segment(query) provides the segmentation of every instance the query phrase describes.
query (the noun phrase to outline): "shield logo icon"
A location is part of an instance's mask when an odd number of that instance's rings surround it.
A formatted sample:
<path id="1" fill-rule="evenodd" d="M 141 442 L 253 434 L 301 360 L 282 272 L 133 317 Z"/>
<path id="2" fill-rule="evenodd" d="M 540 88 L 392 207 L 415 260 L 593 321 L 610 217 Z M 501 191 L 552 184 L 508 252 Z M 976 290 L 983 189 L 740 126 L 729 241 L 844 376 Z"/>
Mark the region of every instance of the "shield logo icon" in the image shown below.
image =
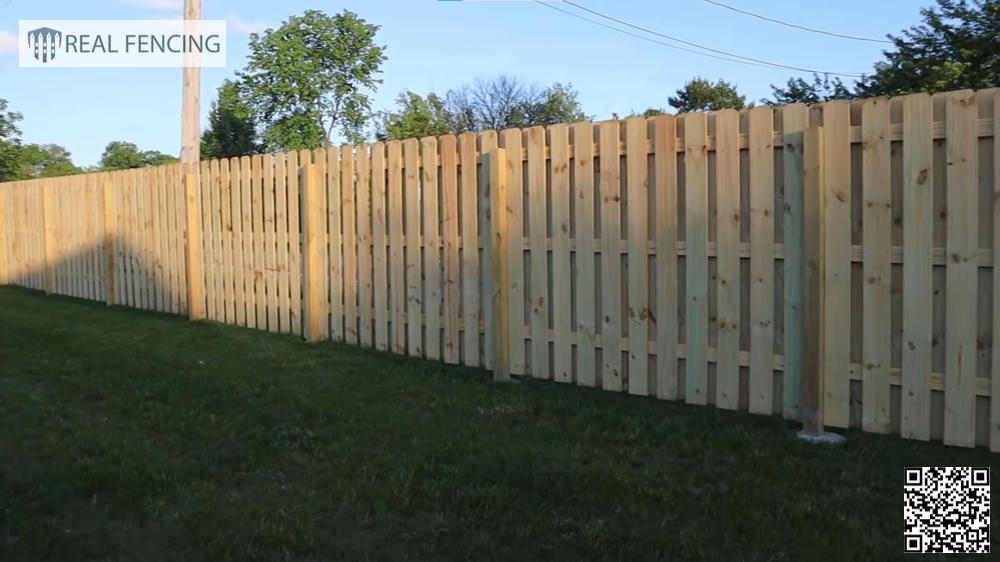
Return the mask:
<path id="1" fill-rule="evenodd" d="M 40 61 L 46 63 L 54 58 L 57 48 L 61 46 L 62 32 L 47 27 L 43 27 L 28 32 L 28 45 L 32 52 L 35 59 Z"/>

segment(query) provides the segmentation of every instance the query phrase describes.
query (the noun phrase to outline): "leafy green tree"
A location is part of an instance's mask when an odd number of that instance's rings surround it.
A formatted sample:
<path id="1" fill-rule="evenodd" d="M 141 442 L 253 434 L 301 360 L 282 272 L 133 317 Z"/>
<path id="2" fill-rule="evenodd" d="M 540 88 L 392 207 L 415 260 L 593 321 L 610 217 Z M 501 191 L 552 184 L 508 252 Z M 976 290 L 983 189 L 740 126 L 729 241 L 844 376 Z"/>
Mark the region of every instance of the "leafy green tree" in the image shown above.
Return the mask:
<path id="1" fill-rule="evenodd" d="M 240 97 L 239 87 L 236 82 L 228 80 L 219 88 L 218 99 L 213 101 L 209 116 L 209 127 L 203 133 L 201 143 L 201 155 L 202 159 L 225 158 L 261 153 L 262 149 L 256 141 L 256 124 L 250 113 L 250 108 Z"/>
<path id="2" fill-rule="evenodd" d="M 895 46 L 893 50 L 883 52 L 886 60 L 875 64 L 875 73 L 858 81 L 857 88 L 859 97 L 966 89 L 979 89 L 1000 86 L 1000 0 L 937 0 L 937 7 L 921 9 L 923 24 L 904 30 L 901 36 L 889 36 Z"/>
<path id="3" fill-rule="evenodd" d="M 177 162 L 178 158 L 155 151 L 139 151 L 137 146 L 133 143 L 120 141 L 113 141 L 108 144 L 103 153 L 100 162 L 100 169 L 106 171 L 154 166 Z"/>
<path id="4" fill-rule="evenodd" d="M 32 144 L 20 147 L 18 179 L 64 176 L 82 173 L 84 171 L 72 163 L 70 152 L 62 146 L 51 144 L 41 145 Z"/>
<path id="5" fill-rule="evenodd" d="M 380 112 L 375 137 L 381 141 L 393 139 L 416 138 L 428 136 L 438 136 L 454 132 L 454 118 L 445 105 L 445 101 L 432 92 L 425 98 L 411 91 L 407 91 L 400 94 L 397 98 L 397 112 Z"/>
<path id="6" fill-rule="evenodd" d="M 811 83 L 801 78 L 789 78 L 785 87 L 781 88 L 771 85 L 773 100 L 763 99 L 760 102 L 772 106 L 794 103 L 814 104 L 834 99 L 853 99 L 857 96 L 837 77 L 832 82 L 827 74 L 821 79 L 818 74 L 813 74 L 813 79 Z"/>
<path id="7" fill-rule="evenodd" d="M 369 24 L 348 10 L 332 16 L 316 10 L 308 10 L 300 16 L 293 16 L 276 30 L 269 29 L 262 34 L 251 33 L 249 60 L 244 70 L 238 74 L 245 99 L 262 128 L 267 148 L 285 150 L 317 147 L 330 142 L 335 130 L 339 130 L 350 142 L 360 142 L 362 129 L 369 115 L 371 102 L 366 91 L 374 91 L 381 80 L 375 79 L 385 58 L 384 48 L 375 44 L 374 37 L 380 26 Z"/>
<path id="8" fill-rule="evenodd" d="M 676 97 L 667 98 L 669 105 L 682 113 L 701 111 L 712 111 L 724 109 L 743 109 L 746 105 L 745 96 L 738 93 L 735 86 L 721 79 L 713 83 L 704 78 L 696 77 L 685 84 L 682 89 L 677 90 Z"/>
<path id="9" fill-rule="evenodd" d="M 23 118 L 20 113 L 8 110 L 8 101 L 0 98 L 0 181 L 10 181 L 17 178 L 19 171 L 19 163 L 21 144 L 21 132 L 17 124 Z"/>
<path id="10" fill-rule="evenodd" d="M 578 93 L 571 84 L 564 85 L 557 82 L 543 91 L 538 102 L 527 105 L 526 116 L 527 126 L 540 125 L 546 125 L 558 123 L 569 123 L 586 120 L 588 116 L 583 112 Z"/>

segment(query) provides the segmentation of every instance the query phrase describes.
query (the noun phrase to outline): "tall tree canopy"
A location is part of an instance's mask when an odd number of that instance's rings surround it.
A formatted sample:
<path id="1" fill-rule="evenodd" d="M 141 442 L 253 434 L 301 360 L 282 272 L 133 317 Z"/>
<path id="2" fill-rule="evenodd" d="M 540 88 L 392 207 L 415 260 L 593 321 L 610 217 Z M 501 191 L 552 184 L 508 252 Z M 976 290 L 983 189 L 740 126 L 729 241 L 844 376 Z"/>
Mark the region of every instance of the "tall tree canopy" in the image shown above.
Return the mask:
<path id="1" fill-rule="evenodd" d="M 746 105 L 745 96 L 738 93 L 735 86 L 721 79 L 713 83 L 704 78 L 696 77 L 685 84 L 682 89 L 677 90 L 676 96 L 668 99 L 669 105 L 677 109 L 679 113 L 702 111 L 714 111 L 724 109 L 743 109 Z"/>
<path id="2" fill-rule="evenodd" d="M 100 162 L 100 169 L 106 171 L 154 166 L 177 162 L 178 158 L 155 151 L 140 151 L 134 143 L 119 141 L 113 141 L 108 144 L 103 153 Z"/>
<path id="3" fill-rule="evenodd" d="M 1000 86 L 1000 0 L 937 0 L 937 6 L 920 10 L 924 24 L 905 29 L 900 36 L 890 36 L 895 48 L 884 52 L 885 61 L 876 63 L 874 74 L 863 79 L 856 85 L 859 97 L 966 89 L 979 89 Z"/>
<path id="4" fill-rule="evenodd" d="M 267 29 L 263 34 L 251 33 L 249 60 L 244 70 L 238 73 L 245 96 L 254 116 L 263 128 L 263 137 L 269 149 L 286 150 L 318 147 L 330 143 L 335 131 L 340 131 L 350 142 L 360 142 L 362 129 L 370 112 L 371 102 L 367 92 L 374 91 L 381 80 L 376 78 L 385 59 L 383 48 L 373 41 L 380 26 L 369 24 L 348 10 L 332 16 L 317 10 L 309 10 L 300 16 L 293 16 L 276 30 Z"/>
<path id="5" fill-rule="evenodd" d="M 256 124 L 250 113 L 250 107 L 241 99 L 239 88 L 236 82 L 227 79 L 218 90 L 218 99 L 213 101 L 209 115 L 209 127 L 203 133 L 201 143 L 201 157 L 205 159 L 234 157 L 253 154 L 261 152 L 261 148 L 256 140 L 257 135 Z"/>
<path id="6" fill-rule="evenodd" d="M 431 92 L 426 98 L 408 91 L 397 97 L 397 110 L 379 114 L 375 137 L 380 140 L 397 139 L 481 131 L 579 121 L 589 118 L 583 113 L 578 93 L 571 84 L 555 83 L 545 89 L 525 84 L 510 76 L 500 76 L 494 79 L 482 80 L 450 90 L 443 98 Z"/>
<path id="7" fill-rule="evenodd" d="M 18 173 L 21 138 L 21 132 L 17 123 L 23 118 L 20 113 L 8 110 L 8 101 L 0 98 L 0 181 L 9 181 L 15 179 Z"/>
<path id="8" fill-rule="evenodd" d="M 62 176 L 82 173 L 84 171 L 72 163 L 70 152 L 64 147 L 54 144 L 39 145 L 35 144 L 22 146 L 20 151 L 18 179 Z"/>
<path id="9" fill-rule="evenodd" d="M 798 103 L 812 104 L 834 99 L 853 99 L 857 96 L 837 77 L 832 82 L 826 74 L 822 79 L 814 73 L 812 83 L 800 78 L 789 78 L 785 87 L 781 88 L 771 85 L 773 99 L 762 99 L 761 102 L 771 106 Z"/>

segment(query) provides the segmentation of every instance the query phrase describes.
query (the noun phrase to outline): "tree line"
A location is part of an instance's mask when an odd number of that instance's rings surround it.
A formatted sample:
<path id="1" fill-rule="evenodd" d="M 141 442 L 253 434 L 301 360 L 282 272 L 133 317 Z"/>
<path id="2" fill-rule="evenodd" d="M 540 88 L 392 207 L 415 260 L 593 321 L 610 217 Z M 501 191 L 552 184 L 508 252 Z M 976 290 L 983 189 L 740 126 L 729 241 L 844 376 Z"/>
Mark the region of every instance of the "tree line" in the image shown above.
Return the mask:
<path id="1" fill-rule="evenodd" d="M 332 16 L 316 9 L 292 16 L 278 28 L 250 35 L 247 65 L 221 86 L 210 108 L 209 125 L 202 135 L 201 152 L 204 159 L 313 148 L 331 144 L 336 135 L 352 143 L 463 133 L 594 119 L 583 111 L 578 92 L 570 82 L 541 87 L 504 75 L 461 84 L 442 93 L 404 91 L 395 96 L 395 108 L 373 111 L 371 96 L 378 90 L 386 48 L 375 41 L 379 27 L 346 10 Z M 873 72 L 850 85 L 829 76 L 790 77 L 782 86 L 771 85 L 771 98 L 757 100 L 762 104 L 817 103 L 833 99 L 849 99 L 1000 86 L 1000 0 L 936 0 L 936 6 L 920 10 L 922 23 L 888 37 L 892 45 L 874 65 Z M 109 143 L 98 166 L 87 170 L 73 165 L 68 150 L 55 144 L 22 145 L 18 125 L 22 115 L 7 109 L 7 102 L 0 98 L 0 181 L 157 165 L 177 159 L 154 151 L 141 151 L 132 143 L 117 141 Z M 665 100 L 676 113 L 746 108 L 752 104 L 731 82 L 695 77 Z M 661 106 L 626 115 L 653 116 L 669 112 Z"/>

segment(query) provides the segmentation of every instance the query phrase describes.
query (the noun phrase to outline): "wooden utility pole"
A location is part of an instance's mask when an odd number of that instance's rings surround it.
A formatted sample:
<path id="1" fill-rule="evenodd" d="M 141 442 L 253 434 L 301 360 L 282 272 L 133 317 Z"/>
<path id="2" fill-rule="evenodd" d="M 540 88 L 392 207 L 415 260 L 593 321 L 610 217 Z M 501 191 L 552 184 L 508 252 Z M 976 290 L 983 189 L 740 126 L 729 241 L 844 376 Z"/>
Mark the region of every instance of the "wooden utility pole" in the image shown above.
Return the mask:
<path id="1" fill-rule="evenodd" d="M 200 53 L 185 53 L 185 66 L 183 70 L 182 132 L 182 144 L 180 156 L 181 163 L 186 165 L 197 164 L 200 159 L 200 128 L 199 124 L 200 102 Z M 201 19 L 201 0 L 185 0 L 184 11 L 184 19 L 188 21 Z M 185 31 L 189 32 L 194 29 L 189 26 L 185 26 Z"/>

